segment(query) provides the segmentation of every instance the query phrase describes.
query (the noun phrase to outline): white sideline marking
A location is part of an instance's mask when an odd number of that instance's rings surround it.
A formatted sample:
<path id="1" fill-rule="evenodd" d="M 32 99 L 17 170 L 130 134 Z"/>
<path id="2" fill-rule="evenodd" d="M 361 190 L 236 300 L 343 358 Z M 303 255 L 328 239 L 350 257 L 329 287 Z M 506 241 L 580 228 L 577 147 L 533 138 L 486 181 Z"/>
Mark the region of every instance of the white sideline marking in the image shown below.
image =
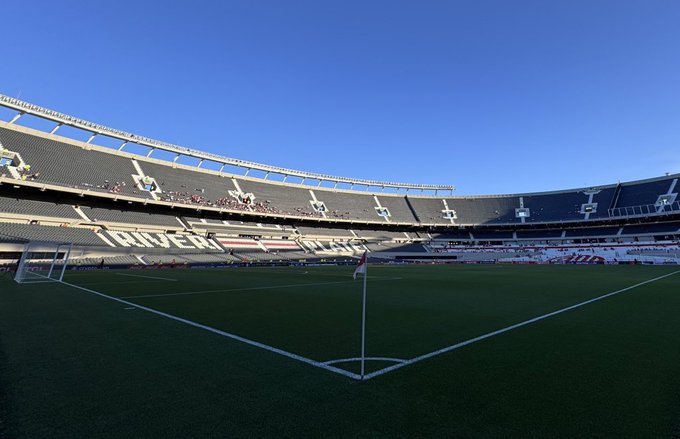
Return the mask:
<path id="1" fill-rule="evenodd" d="M 407 360 L 395 358 L 385 357 L 366 357 L 365 360 L 372 361 L 382 361 L 400 363 L 406 362 Z M 349 358 L 333 360 L 327 361 L 323 364 L 330 365 L 340 363 L 361 361 L 361 357 L 352 357 L 354 358 Z"/>
<path id="2" fill-rule="evenodd" d="M 488 338 L 504 333 L 568 311 L 630 290 L 646 284 L 651 283 L 676 274 L 680 273 L 680 269 L 676 271 L 645 281 L 636 284 L 613 292 L 602 295 L 586 301 L 582 302 L 524 321 L 471 339 L 425 354 L 403 362 L 365 375 L 364 379 L 370 379 L 412 364 L 443 354 L 463 347 Z"/>
<path id="3" fill-rule="evenodd" d="M 317 286 L 351 283 L 355 280 L 349 280 L 347 281 L 319 282 L 317 283 L 306 283 L 282 285 L 252 287 L 228 289 L 204 290 L 200 291 L 172 293 L 156 294 L 132 296 L 124 296 L 121 298 L 128 299 L 161 297 L 175 296 L 194 295 L 222 292 L 251 291 L 254 290 L 264 290 L 295 287 Z M 377 280 L 397 280 L 402 278 L 386 278 L 384 279 L 374 279 Z"/>
<path id="4" fill-rule="evenodd" d="M 140 278 L 152 279 L 169 281 L 173 282 L 177 282 L 177 279 L 160 277 L 153 276 L 139 275 L 128 274 L 120 273 L 115 273 L 116 275 L 121 276 Z"/>
<path id="5" fill-rule="evenodd" d="M 357 380 L 361 379 L 360 375 L 317 361 L 268 345 L 236 335 L 205 325 L 160 311 L 140 305 L 115 297 L 104 294 L 87 288 L 61 281 L 62 284 L 94 294 L 104 298 L 128 305 L 133 306 L 138 309 L 142 310 L 173 320 L 217 334 L 243 343 L 269 351 L 295 360 L 332 372 Z"/>

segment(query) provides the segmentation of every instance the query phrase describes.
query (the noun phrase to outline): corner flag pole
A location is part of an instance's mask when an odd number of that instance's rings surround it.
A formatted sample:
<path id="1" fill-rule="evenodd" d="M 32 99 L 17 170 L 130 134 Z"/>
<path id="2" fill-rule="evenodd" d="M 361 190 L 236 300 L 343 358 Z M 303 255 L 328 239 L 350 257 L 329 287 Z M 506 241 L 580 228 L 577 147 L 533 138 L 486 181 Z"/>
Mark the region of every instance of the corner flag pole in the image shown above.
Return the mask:
<path id="1" fill-rule="evenodd" d="M 363 287 L 362 310 L 361 345 L 361 378 L 363 381 L 365 374 L 365 337 L 366 319 L 367 275 L 367 269 L 368 265 L 367 256 L 367 252 L 365 252 L 361 259 L 357 268 L 355 272 L 355 277 L 357 272 L 363 272 Z"/>
<path id="2" fill-rule="evenodd" d="M 361 379 L 364 380 L 365 370 L 365 338 L 366 316 L 366 301 L 367 279 L 367 267 L 368 265 L 366 260 L 366 266 L 364 270 L 363 281 L 363 289 L 362 312 L 362 329 L 361 352 Z"/>
<path id="3" fill-rule="evenodd" d="M 368 251 L 365 251 L 360 260 L 354 272 L 353 277 L 356 281 L 356 277 L 359 273 L 363 274 L 363 288 L 362 311 L 361 345 L 361 380 L 364 380 L 365 370 L 365 338 L 366 316 L 366 301 L 367 279 L 367 265 L 368 267 L 367 255 Z"/>

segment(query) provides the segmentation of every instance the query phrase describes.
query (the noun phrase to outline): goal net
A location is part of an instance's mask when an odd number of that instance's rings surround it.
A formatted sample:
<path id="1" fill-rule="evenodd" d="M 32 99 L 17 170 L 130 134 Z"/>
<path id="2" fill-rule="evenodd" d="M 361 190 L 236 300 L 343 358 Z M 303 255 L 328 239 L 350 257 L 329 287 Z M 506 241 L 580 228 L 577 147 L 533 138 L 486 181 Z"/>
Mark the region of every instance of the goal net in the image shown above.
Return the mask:
<path id="1" fill-rule="evenodd" d="M 70 258 L 72 247 L 72 243 L 30 242 L 25 245 L 25 246 L 18 263 L 14 280 L 19 283 L 34 283 L 58 281 L 62 280 Z"/>

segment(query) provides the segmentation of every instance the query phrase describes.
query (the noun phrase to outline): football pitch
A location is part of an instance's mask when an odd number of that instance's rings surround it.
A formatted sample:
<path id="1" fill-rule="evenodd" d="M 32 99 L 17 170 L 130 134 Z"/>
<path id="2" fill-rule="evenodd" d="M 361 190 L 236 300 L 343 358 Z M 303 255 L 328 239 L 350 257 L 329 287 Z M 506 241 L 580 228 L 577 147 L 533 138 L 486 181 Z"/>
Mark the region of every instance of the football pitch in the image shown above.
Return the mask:
<path id="1" fill-rule="evenodd" d="M 366 334 L 366 377 L 359 379 L 362 280 L 352 280 L 352 266 L 285 267 L 173 270 L 107 270 L 67 272 L 63 283 L 17 285 L 6 275 L 0 282 L 0 436 L 15 437 L 251 437 L 255 436 L 364 437 L 427 436 L 468 437 L 672 437 L 680 432 L 680 274 L 677 267 L 643 266 L 370 265 L 368 279 Z"/>

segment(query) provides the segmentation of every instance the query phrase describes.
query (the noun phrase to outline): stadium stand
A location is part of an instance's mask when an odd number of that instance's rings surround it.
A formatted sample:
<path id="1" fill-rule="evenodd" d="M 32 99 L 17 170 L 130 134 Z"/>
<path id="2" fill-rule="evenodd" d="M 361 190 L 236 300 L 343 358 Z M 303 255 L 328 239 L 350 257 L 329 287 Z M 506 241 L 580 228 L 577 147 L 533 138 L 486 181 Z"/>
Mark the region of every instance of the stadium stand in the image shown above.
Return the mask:
<path id="1" fill-rule="evenodd" d="M 566 192 L 541 195 L 523 196 L 524 203 L 524 207 L 530 209 L 530 217 L 525 220 L 528 222 L 555 222 L 579 220 L 585 219 L 580 212 L 582 204 L 587 203 L 588 198 L 584 193 L 580 192 Z"/>
<path id="2" fill-rule="evenodd" d="M 229 254 L 183 254 L 178 256 L 181 260 L 190 263 L 230 263 L 237 262 L 241 259 L 233 255 Z"/>
<path id="3" fill-rule="evenodd" d="M 155 226 L 155 228 L 168 228 L 183 229 L 182 224 L 178 221 L 176 217 L 164 215 L 157 215 L 149 213 L 137 212 L 128 210 L 110 209 L 82 206 L 80 208 L 83 213 L 94 222 L 105 222 L 130 224 L 138 226 Z"/>
<path id="4" fill-rule="evenodd" d="M 680 233 L 680 223 L 675 222 L 675 223 L 644 224 L 628 225 L 623 227 L 622 235 L 636 235 L 659 234 L 676 233 Z"/>
<path id="5" fill-rule="evenodd" d="M 364 230 L 354 229 L 354 231 L 360 239 L 377 239 L 386 240 L 393 239 L 404 240 L 408 239 L 407 235 L 400 231 L 396 232 L 392 231 L 376 230 Z"/>
<path id="6" fill-rule="evenodd" d="M 506 240 L 513 239 L 513 235 L 512 231 L 492 231 L 476 230 L 472 230 L 471 233 L 475 241 L 476 240 L 493 241 Z"/>
<path id="7" fill-rule="evenodd" d="M 409 196 L 408 199 L 410 204 L 413 208 L 421 222 L 432 224 L 441 224 L 450 225 L 452 224 L 451 220 L 444 217 L 444 213 L 442 211 L 446 209 L 442 198 L 425 198 Z M 459 223 L 456 218 L 456 223 Z"/>
<path id="8" fill-rule="evenodd" d="M 216 207 L 234 210 L 248 210 L 247 206 L 241 204 L 233 197 L 228 192 L 236 190 L 230 178 L 221 177 L 213 174 L 186 169 L 179 167 L 174 168 L 169 165 L 146 161 L 138 161 L 144 174 L 154 178 L 162 192 L 159 199 L 175 203 Z"/>
<path id="9" fill-rule="evenodd" d="M 148 264 L 155 264 L 159 263 L 164 264 L 172 264 L 173 262 L 176 264 L 219 264 L 240 262 L 238 258 L 229 254 L 173 254 L 169 255 L 165 254 L 143 255 L 142 257 L 143 261 Z"/>
<path id="10" fill-rule="evenodd" d="M 480 197 L 478 198 L 447 198 L 447 202 L 450 209 L 454 209 L 458 215 L 457 224 L 492 224 L 511 223 L 515 222 L 515 208 L 519 208 L 519 199 L 516 197 Z"/>
<path id="11" fill-rule="evenodd" d="M 366 246 L 368 249 L 374 252 L 397 252 L 420 253 L 426 253 L 427 251 L 423 245 L 416 243 L 406 244 L 383 242 L 378 243 L 367 243 Z"/>
<path id="12" fill-rule="evenodd" d="M 292 261 L 311 258 L 316 256 L 301 252 L 282 252 L 278 253 L 256 252 L 239 252 L 234 254 L 243 262 L 250 262 Z"/>
<path id="13" fill-rule="evenodd" d="M 195 230 L 203 230 L 216 233 L 236 235 L 261 236 L 292 236 L 296 233 L 293 227 L 284 227 L 277 225 L 249 222 L 231 220 L 225 221 L 210 219 L 204 219 L 184 216 L 182 220 Z"/>
<path id="14" fill-rule="evenodd" d="M 86 150 L 68 143 L 56 141 L 0 127 L 0 141 L 8 150 L 19 153 L 24 161 L 31 166 L 32 175 L 36 176 L 35 181 L 51 183 L 95 191 L 132 195 L 140 197 L 148 197 L 148 193 L 138 190 L 131 175 L 136 173 L 131 160 L 124 156 L 92 149 Z"/>
<path id="15" fill-rule="evenodd" d="M 620 229 L 620 227 L 582 227 L 584 228 L 568 229 L 564 232 L 566 232 L 565 237 L 583 237 L 606 236 L 616 236 Z"/>
<path id="16" fill-rule="evenodd" d="M 187 222 L 193 224 L 209 224 L 219 226 L 229 225 L 227 221 L 209 218 L 203 218 L 188 216 L 184 216 L 183 219 Z M 258 227 L 258 223 L 248 223 L 253 227 Z"/>
<path id="17" fill-rule="evenodd" d="M 445 232 L 441 233 L 430 233 L 433 239 L 440 240 L 456 241 L 459 240 L 471 240 L 472 238 L 469 231 L 460 229 L 456 230 L 449 230 Z"/>
<path id="18" fill-rule="evenodd" d="M 590 219 L 603 218 L 607 218 L 609 215 L 609 209 L 613 207 L 613 203 L 618 192 L 618 185 L 616 186 L 611 186 L 598 189 L 599 191 L 593 195 L 592 203 L 597 203 L 597 207 L 596 212 L 591 213 L 589 216 Z"/>
<path id="19" fill-rule="evenodd" d="M 377 205 L 373 196 L 354 193 L 324 190 L 314 190 L 318 200 L 324 202 L 328 210 L 327 215 L 330 218 L 375 221 L 384 221 L 377 213 L 376 209 Z"/>
<path id="20" fill-rule="evenodd" d="M 418 222 L 413 210 L 410 209 L 405 197 L 401 196 L 395 196 L 381 195 L 377 197 L 381 206 L 387 208 L 390 213 L 390 221 L 396 222 L 411 223 Z"/>
<path id="21" fill-rule="evenodd" d="M 21 198 L 13 198 L 0 196 L 0 216 L 8 216 L 5 214 L 11 214 L 24 215 L 34 217 L 42 217 L 60 219 L 82 219 L 77 213 L 72 206 L 63 204 L 57 204 L 49 202 L 37 201 Z"/>
<path id="22" fill-rule="evenodd" d="M 316 236 L 317 237 L 332 237 L 347 238 L 352 239 L 356 237 L 350 230 L 344 229 L 333 229 L 320 227 L 316 227 L 298 226 L 297 229 L 300 235 L 304 237 Z"/>
<path id="23" fill-rule="evenodd" d="M 626 207 L 646 205 L 653 205 L 657 200 L 659 195 L 666 194 L 671 184 L 670 179 L 665 179 L 642 183 L 628 184 L 623 184 L 615 207 L 619 208 Z"/>
<path id="24" fill-rule="evenodd" d="M 376 198 L 390 213 L 389 221 L 395 222 L 451 224 L 451 219 L 444 218 L 445 200 L 449 210 L 455 211 L 455 224 L 511 224 L 520 222 L 514 215 L 522 197 L 524 208 L 530 209 L 530 216 L 524 221 L 534 223 L 577 221 L 585 219 L 580 207 L 589 201 L 589 190 L 575 190 L 549 193 L 491 197 L 405 197 L 382 194 L 376 196 L 354 192 L 334 191 L 316 187 L 313 191 L 318 200 L 326 204 L 328 219 L 348 219 L 380 222 L 382 218 L 378 215 Z M 53 140 L 47 135 L 34 135 L 2 127 L 0 131 L 0 139 L 7 148 L 20 154 L 24 161 L 32 166 L 32 175 L 39 175 L 36 180 L 103 192 L 126 194 L 149 199 L 151 195 L 137 187 L 131 176 L 137 173 L 129 156 L 103 151 L 98 148 L 85 149 L 66 142 Z M 321 217 L 312 207 L 310 189 L 294 185 L 256 181 L 239 177 L 235 178 L 244 193 L 252 192 L 255 196 L 254 203 L 249 206 L 238 202 L 232 193 L 238 191 L 231 178 L 222 177 L 210 172 L 159 163 L 138 157 L 137 161 L 145 174 L 154 178 L 162 191 L 159 199 L 184 204 L 218 207 L 238 211 L 295 216 Z M 597 210 L 589 215 L 592 219 L 608 217 L 608 209 L 655 204 L 659 195 L 667 193 L 675 176 L 650 181 L 626 183 L 593 190 L 592 202 L 597 204 Z"/>
<path id="25" fill-rule="evenodd" d="M 92 257 L 81 258 L 75 257 L 71 259 L 70 263 L 77 266 L 82 265 L 90 265 L 95 266 L 100 264 L 103 258 L 105 265 L 127 265 L 125 266 L 134 265 L 140 265 L 141 263 L 135 256 L 127 255 L 122 256 L 114 256 Z"/>
<path id="26" fill-rule="evenodd" d="M 252 180 L 238 179 L 239 185 L 244 193 L 252 193 L 257 201 L 263 202 L 275 209 L 276 213 L 282 213 L 290 215 L 321 217 L 321 214 L 313 209 L 311 203 L 312 197 L 309 189 L 292 186 L 290 185 L 286 186 L 273 183 L 260 183 Z"/>
<path id="27" fill-rule="evenodd" d="M 540 240 L 560 238 L 562 235 L 562 230 L 558 229 L 554 229 L 550 230 L 518 230 L 516 233 L 517 239 L 531 239 Z"/>
<path id="28" fill-rule="evenodd" d="M 50 226 L 34 224 L 21 224 L 0 222 L 0 241 L 10 242 L 14 238 L 27 241 L 55 241 L 87 246 L 106 246 L 105 242 L 96 236 L 98 235 L 91 229 L 59 226 Z"/>
<path id="29" fill-rule="evenodd" d="M 178 254 L 154 254 L 152 255 L 145 255 L 141 257 L 145 264 L 149 265 L 160 264 L 183 264 L 188 261 Z"/>
<path id="30" fill-rule="evenodd" d="M 437 195 L 366 192 L 291 184 L 216 172 L 100 147 L 4 123 L 0 123 L 0 143 L 14 155 L 2 154 L 11 164 L 0 167 L 0 185 L 9 184 L 0 197 L 0 240 L 7 243 L 29 240 L 71 242 L 84 248 L 98 248 L 131 253 L 103 256 L 108 264 L 130 264 L 153 263 L 206 264 L 244 261 L 269 261 L 310 259 L 314 252 L 326 256 L 330 254 L 359 254 L 366 247 L 376 252 L 404 252 L 427 253 L 431 242 L 458 242 L 469 247 L 485 241 L 532 245 L 525 240 L 565 243 L 614 243 L 676 239 L 680 234 L 680 204 L 672 201 L 679 175 L 580 189 L 526 194 L 458 197 Z M 153 194 L 138 187 L 134 179 L 140 172 L 156 181 L 158 192 Z M 139 204 L 129 198 L 125 204 L 111 200 L 113 194 L 139 198 Z M 314 209 L 314 199 L 326 205 L 323 213 Z M 516 209 L 526 208 L 530 215 L 518 219 Z M 667 205 L 655 206 L 661 195 L 668 195 Z M 481 245 L 465 256 L 484 252 Z M 98 259 L 84 256 L 81 262 Z M 73 188 L 88 191 L 74 193 Z"/>

